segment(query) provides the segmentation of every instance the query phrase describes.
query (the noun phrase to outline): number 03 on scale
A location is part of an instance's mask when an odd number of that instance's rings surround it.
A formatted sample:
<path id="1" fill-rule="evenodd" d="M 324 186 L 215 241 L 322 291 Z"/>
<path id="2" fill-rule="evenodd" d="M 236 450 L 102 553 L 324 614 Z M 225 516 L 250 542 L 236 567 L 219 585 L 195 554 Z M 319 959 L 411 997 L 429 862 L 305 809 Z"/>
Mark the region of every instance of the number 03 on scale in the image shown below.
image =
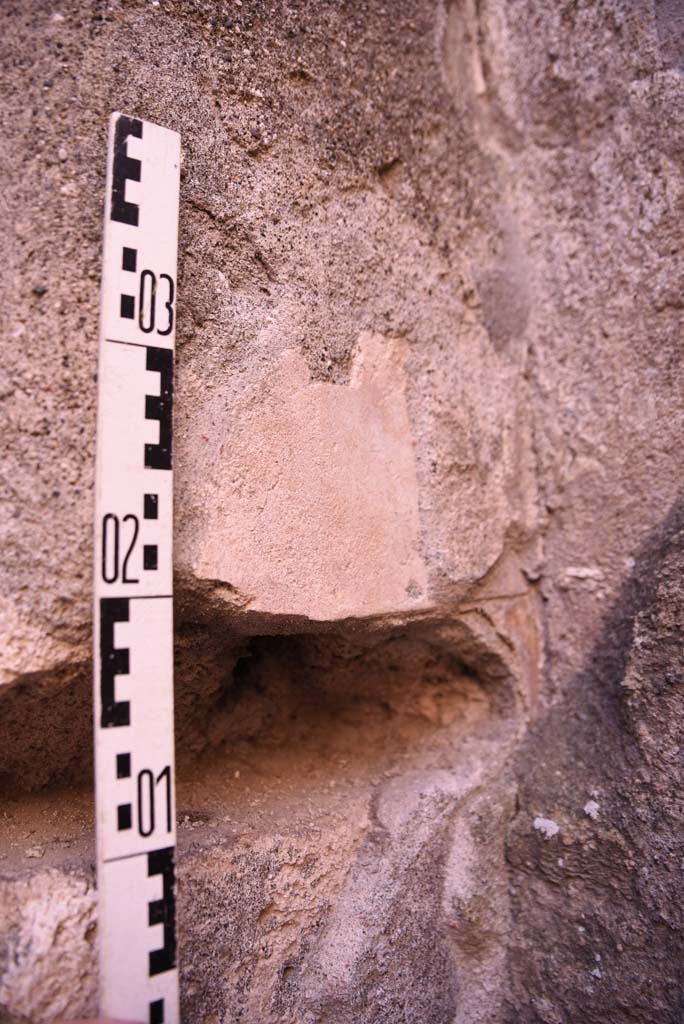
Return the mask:
<path id="1" fill-rule="evenodd" d="M 94 611 L 94 692 L 100 977 L 100 1013 L 108 1017 L 154 1024 L 179 1024 L 175 926 L 175 842 L 172 605 L 172 412 L 180 153 L 179 134 L 136 118 L 115 113 L 110 120 L 105 207 L 97 440 Z"/>

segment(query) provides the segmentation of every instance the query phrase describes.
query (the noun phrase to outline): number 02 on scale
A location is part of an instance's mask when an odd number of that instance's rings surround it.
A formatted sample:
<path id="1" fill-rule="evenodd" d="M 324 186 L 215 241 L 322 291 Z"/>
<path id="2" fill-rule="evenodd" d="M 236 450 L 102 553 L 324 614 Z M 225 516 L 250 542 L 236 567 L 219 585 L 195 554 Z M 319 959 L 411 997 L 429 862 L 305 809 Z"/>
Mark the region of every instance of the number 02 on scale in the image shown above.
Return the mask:
<path id="1" fill-rule="evenodd" d="M 172 412 L 180 153 L 179 134 L 134 117 L 114 113 L 109 128 L 100 336 L 96 484 L 94 619 L 94 703 L 100 976 L 100 1013 L 108 1017 L 154 1024 L 179 1024 L 175 922 L 175 841 L 172 604 Z"/>

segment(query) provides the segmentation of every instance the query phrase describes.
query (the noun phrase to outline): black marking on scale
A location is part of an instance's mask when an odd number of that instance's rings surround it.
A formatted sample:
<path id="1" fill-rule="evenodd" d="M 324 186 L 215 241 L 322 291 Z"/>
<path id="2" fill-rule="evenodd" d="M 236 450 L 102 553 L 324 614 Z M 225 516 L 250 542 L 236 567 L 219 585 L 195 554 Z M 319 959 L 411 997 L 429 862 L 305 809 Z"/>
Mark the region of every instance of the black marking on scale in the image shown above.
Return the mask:
<path id="1" fill-rule="evenodd" d="M 161 874 L 163 879 L 163 899 L 148 902 L 148 922 L 150 926 L 162 924 L 164 942 L 162 948 L 149 952 L 149 975 L 153 976 L 175 968 L 176 964 L 175 913 L 175 884 L 174 847 L 148 852 L 148 877 Z"/>
<path id="2" fill-rule="evenodd" d="M 143 518 L 149 520 L 156 520 L 158 517 L 158 494 L 146 493 L 144 496 L 144 507 Z"/>
<path id="3" fill-rule="evenodd" d="M 122 270 L 130 272 L 135 272 L 137 267 L 137 250 L 133 248 L 123 247 L 122 260 Z"/>
<path id="4" fill-rule="evenodd" d="M 157 545 L 143 545 L 143 570 L 157 570 L 158 566 L 158 549 Z"/>
<path id="5" fill-rule="evenodd" d="M 133 347 L 138 347 L 148 349 L 150 346 L 145 343 L 120 340 L 121 339 L 106 338 L 105 341 L 109 343 L 132 346 Z"/>
<path id="6" fill-rule="evenodd" d="M 119 861 L 131 859 L 148 855 L 148 851 L 144 850 L 138 852 L 121 855 L 116 856 L 104 859 L 104 863 L 108 864 L 110 863 L 114 863 Z"/>
<path id="7" fill-rule="evenodd" d="M 149 1004 L 149 1024 L 164 1024 L 164 999 L 160 999 L 154 1001 Z"/>
<path id="8" fill-rule="evenodd" d="M 116 755 L 117 775 L 117 779 L 131 778 L 131 757 L 130 753 L 121 753 Z"/>
<path id="9" fill-rule="evenodd" d="M 120 299 L 120 314 L 122 318 L 131 319 L 135 320 L 135 297 L 128 294 L 121 294 Z M 135 272 L 137 265 L 137 250 L 129 247 L 124 246 L 122 252 L 122 269 L 127 272 Z"/>
<path id="10" fill-rule="evenodd" d="M 132 827 L 132 807 L 130 803 L 126 804 L 120 805 L 117 808 L 117 829 L 120 831 L 130 830 Z"/>
<path id="11" fill-rule="evenodd" d="M 100 725 L 104 728 L 126 726 L 130 725 L 130 703 L 126 701 L 117 701 L 115 695 L 115 676 L 129 674 L 130 667 L 129 648 L 114 648 L 114 626 L 116 622 L 129 622 L 129 598 L 100 598 L 100 670 L 101 716 Z"/>
<path id="12" fill-rule="evenodd" d="M 171 349 L 149 346 L 147 350 L 146 369 L 160 373 L 160 396 L 145 395 L 145 418 L 159 421 L 159 444 L 145 444 L 145 467 L 155 469 L 168 470 L 172 469 L 172 415 L 173 393 L 173 353 Z"/>
<path id="13" fill-rule="evenodd" d="M 130 135 L 142 140 L 143 130 L 143 121 L 122 114 L 116 121 L 114 144 L 111 204 L 111 220 L 137 227 L 139 222 L 139 204 L 125 201 L 126 180 L 141 182 L 141 160 L 127 156 L 127 143 Z"/>
<path id="14" fill-rule="evenodd" d="M 144 464 L 146 468 L 168 470 L 172 469 L 172 418 L 173 396 L 173 350 L 136 342 L 124 341 L 119 339 L 105 338 L 106 342 L 143 348 L 147 349 L 146 370 L 160 373 L 160 394 L 157 396 L 145 395 L 145 419 L 159 421 L 159 443 L 145 443 Z"/>

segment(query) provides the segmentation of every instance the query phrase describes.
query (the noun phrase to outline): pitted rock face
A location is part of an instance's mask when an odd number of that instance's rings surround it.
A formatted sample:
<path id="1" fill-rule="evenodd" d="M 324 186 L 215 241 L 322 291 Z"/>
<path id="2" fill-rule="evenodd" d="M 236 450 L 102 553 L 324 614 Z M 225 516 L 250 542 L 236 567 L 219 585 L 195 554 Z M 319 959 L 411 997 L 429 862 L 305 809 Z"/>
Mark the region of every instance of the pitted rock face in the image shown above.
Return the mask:
<path id="1" fill-rule="evenodd" d="M 188 585 L 214 579 L 238 591 L 231 610 L 324 620 L 373 617 L 455 605 L 503 554 L 507 532 L 529 533 L 535 522 L 521 320 L 505 353 L 498 353 L 501 329 L 486 333 L 508 301 L 497 294 L 483 316 L 476 286 L 480 262 L 498 232 L 496 171 L 482 160 L 468 118 L 453 118 L 449 82 L 439 58 L 440 19 L 410 3 L 347 18 L 325 7 L 303 15 L 279 3 L 227 13 L 193 4 L 175 11 L 142 3 L 99 19 L 75 0 L 61 11 L 6 8 L 7 66 L 20 62 L 7 94 L 8 151 L 27 154 L 25 161 L 6 160 L 5 179 L 16 235 L 6 246 L 9 345 L 3 403 L 8 491 L 5 556 L 0 569 L 1 666 L 5 682 L 85 658 L 88 650 L 99 246 L 105 133 L 101 112 L 109 104 L 179 130 L 183 145 L 175 419 L 177 564 Z M 374 384 L 382 400 L 376 403 L 358 375 L 370 337 L 387 378 Z M 21 63 L 27 46 L 38 56 L 30 72 Z M 473 181 L 478 180 L 478 213 L 470 209 Z M 79 103 L 79 127 L 70 124 L 72 103 Z M 147 39 L 155 39 L 156 58 L 150 65 Z"/>
<path id="2" fill-rule="evenodd" d="M 684 414 L 681 349 L 682 157 L 684 151 L 681 16 L 671 0 L 594 3 L 384 0 L 333 3 L 286 0 L 6 2 L 1 6 L 3 231 L 0 235 L 5 339 L 0 360 L 2 481 L 0 603 L 0 775 L 2 780 L 0 1018 L 10 1024 L 49 1024 L 56 1013 L 93 1011 L 90 600 L 98 288 L 106 115 L 117 109 L 179 130 L 183 143 L 175 414 L 177 707 L 181 971 L 185 1014 L 205 1024 L 462 1024 L 576 1020 L 678 1021 L 684 990 L 677 965 L 676 850 L 679 652 L 672 637 L 679 596 L 673 573 Z M 660 536 L 663 560 L 643 556 Z"/>

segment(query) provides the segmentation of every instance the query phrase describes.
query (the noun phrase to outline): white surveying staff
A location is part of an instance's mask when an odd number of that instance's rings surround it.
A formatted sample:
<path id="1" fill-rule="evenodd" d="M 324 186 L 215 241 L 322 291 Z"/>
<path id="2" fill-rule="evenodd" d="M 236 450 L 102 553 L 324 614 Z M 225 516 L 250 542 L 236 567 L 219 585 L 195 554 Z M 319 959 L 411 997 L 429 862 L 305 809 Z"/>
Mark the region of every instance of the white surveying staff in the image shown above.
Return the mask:
<path id="1" fill-rule="evenodd" d="M 180 156 L 180 135 L 140 119 L 117 113 L 110 118 L 105 206 L 100 334 L 95 513 L 94 630 L 94 710 L 100 978 L 100 1013 L 109 1017 L 158 1024 L 179 1024 L 175 923 L 175 835 L 173 689 L 172 526 L 172 410 Z"/>

